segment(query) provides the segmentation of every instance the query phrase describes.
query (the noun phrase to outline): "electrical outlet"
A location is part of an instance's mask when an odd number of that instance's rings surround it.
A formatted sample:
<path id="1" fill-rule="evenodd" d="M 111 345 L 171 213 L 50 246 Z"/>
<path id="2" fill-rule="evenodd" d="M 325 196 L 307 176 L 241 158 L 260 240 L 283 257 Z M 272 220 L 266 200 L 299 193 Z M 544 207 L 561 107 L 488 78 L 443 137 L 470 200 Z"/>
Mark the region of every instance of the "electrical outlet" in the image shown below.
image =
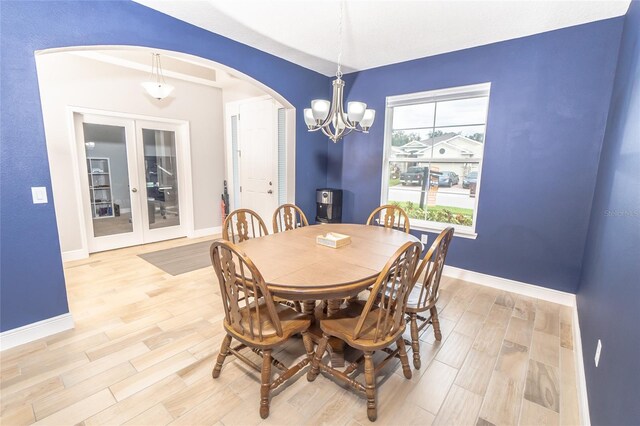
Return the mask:
<path id="1" fill-rule="evenodd" d="M 595 366 L 598 367 L 599 362 L 602 348 L 602 344 L 600 339 L 598 339 L 598 341 L 595 356 Z"/>
<path id="2" fill-rule="evenodd" d="M 48 203 L 46 187 L 31 187 L 33 204 L 44 204 Z"/>
<path id="3" fill-rule="evenodd" d="M 422 234 L 421 237 L 421 243 L 426 244 L 428 243 L 428 234 Z"/>

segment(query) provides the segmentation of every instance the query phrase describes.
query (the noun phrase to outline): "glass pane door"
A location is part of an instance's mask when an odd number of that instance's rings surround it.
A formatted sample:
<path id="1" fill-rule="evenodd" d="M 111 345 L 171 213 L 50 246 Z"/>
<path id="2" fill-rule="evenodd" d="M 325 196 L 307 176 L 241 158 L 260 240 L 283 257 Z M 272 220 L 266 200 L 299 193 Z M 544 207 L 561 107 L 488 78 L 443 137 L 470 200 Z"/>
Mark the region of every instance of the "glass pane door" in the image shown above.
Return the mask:
<path id="1" fill-rule="evenodd" d="M 102 237 L 133 232 L 132 209 L 129 181 L 129 166 L 127 153 L 126 134 L 125 127 L 119 126 L 90 123 L 84 122 L 83 126 L 85 145 L 87 173 L 91 219 L 93 223 L 93 237 Z"/>
<path id="2" fill-rule="evenodd" d="M 176 135 L 175 131 L 142 128 L 142 132 L 146 189 L 146 205 L 148 213 L 148 226 L 149 230 L 179 226 L 180 220 L 179 192 L 176 147 Z"/>

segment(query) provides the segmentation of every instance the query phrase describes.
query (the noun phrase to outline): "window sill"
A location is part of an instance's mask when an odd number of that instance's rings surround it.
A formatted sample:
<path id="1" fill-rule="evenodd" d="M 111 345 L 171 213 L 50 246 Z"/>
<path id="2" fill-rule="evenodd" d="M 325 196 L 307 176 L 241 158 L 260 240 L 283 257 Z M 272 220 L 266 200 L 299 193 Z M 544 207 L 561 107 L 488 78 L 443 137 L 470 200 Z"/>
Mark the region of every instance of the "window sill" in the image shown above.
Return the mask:
<path id="1" fill-rule="evenodd" d="M 446 227 L 436 227 L 421 225 L 417 225 L 411 224 L 411 230 L 418 231 L 424 231 L 438 234 L 443 231 Z M 456 229 L 454 233 L 454 237 L 458 237 L 475 240 L 477 237 L 477 233 L 464 230 L 460 230 Z"/>

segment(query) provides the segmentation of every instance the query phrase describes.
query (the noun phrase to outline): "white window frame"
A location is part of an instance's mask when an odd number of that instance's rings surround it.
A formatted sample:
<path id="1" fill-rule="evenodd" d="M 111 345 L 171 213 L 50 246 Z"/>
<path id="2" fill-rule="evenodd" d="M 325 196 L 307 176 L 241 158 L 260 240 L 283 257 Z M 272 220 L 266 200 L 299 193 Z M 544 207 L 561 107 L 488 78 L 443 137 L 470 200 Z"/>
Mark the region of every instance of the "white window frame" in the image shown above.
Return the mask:
<path id="1" fill-rule="evenodd" d="M 382 167 L 381 204 L 387 204 L 389 187 L 390 162 L 416 162 L 415 158 L 404 160 L 391 160 L 392 149 L 393 111 L 394 107 L 434 102 L 446 101 L 485 96 L 490 97 L 491 82 L 479 84 L 450 88 L 386 97 L 384 145 L 383 163 Z M 488 113 L 488 104 L 484 121 L 485 129 L 485 139 L 483 143 L 483 151 L 479 163 L 473 219 L 472 226 L 457 225 L 410 218 L 411 229 L 438 233 L 447 227 L 454 226 L 455 230 L 454 236 L 473 239 L 477 238 L 476 228 L 482 176 L 482 172 L 484 161 L 484 149 L 487 141 L 486 132 Z"/>

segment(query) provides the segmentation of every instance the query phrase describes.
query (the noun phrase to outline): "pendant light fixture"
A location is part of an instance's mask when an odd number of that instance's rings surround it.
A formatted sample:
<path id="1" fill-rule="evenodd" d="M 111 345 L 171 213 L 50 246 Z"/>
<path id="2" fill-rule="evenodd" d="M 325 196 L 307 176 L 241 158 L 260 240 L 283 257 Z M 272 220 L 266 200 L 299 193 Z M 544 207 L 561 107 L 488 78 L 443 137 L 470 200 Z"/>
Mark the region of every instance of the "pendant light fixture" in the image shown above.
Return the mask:
<path id="1" fill-rule="evenodd" d="M 174 87 L 166 83 L 164 77 L 161 66 L 160 55 L 156 53 L 151 53 L 152 57 L 150 81 L 141 83 L 142 87 L 146 90 L 149 95 L 159 100 L 160 100 L 166 97 L 173 91 Z"/>
<path id="2" fill-rule="evenodd" d="M 346 115 L 343 106 L 343 96 L 345 83 L 342 79 L 341 63 L 342 51 L 342 25 L 344 4 L 344 0 L 340 4 L 340 13 L 338 33 L 338 59 L 336 77 L 332 82 L 333 90 L 333 97 L 331 101 L 317 99 L 311 101 L 311 108 L 304 109 L 304 119 L 310 132 L 321 130 L 327 136 L 336 144 L 344 136 L 353 131 L 367 133 L 375 118 L 375 110 L 366 108 L 366 103 L 360 102 L 348 102 Z"/>

